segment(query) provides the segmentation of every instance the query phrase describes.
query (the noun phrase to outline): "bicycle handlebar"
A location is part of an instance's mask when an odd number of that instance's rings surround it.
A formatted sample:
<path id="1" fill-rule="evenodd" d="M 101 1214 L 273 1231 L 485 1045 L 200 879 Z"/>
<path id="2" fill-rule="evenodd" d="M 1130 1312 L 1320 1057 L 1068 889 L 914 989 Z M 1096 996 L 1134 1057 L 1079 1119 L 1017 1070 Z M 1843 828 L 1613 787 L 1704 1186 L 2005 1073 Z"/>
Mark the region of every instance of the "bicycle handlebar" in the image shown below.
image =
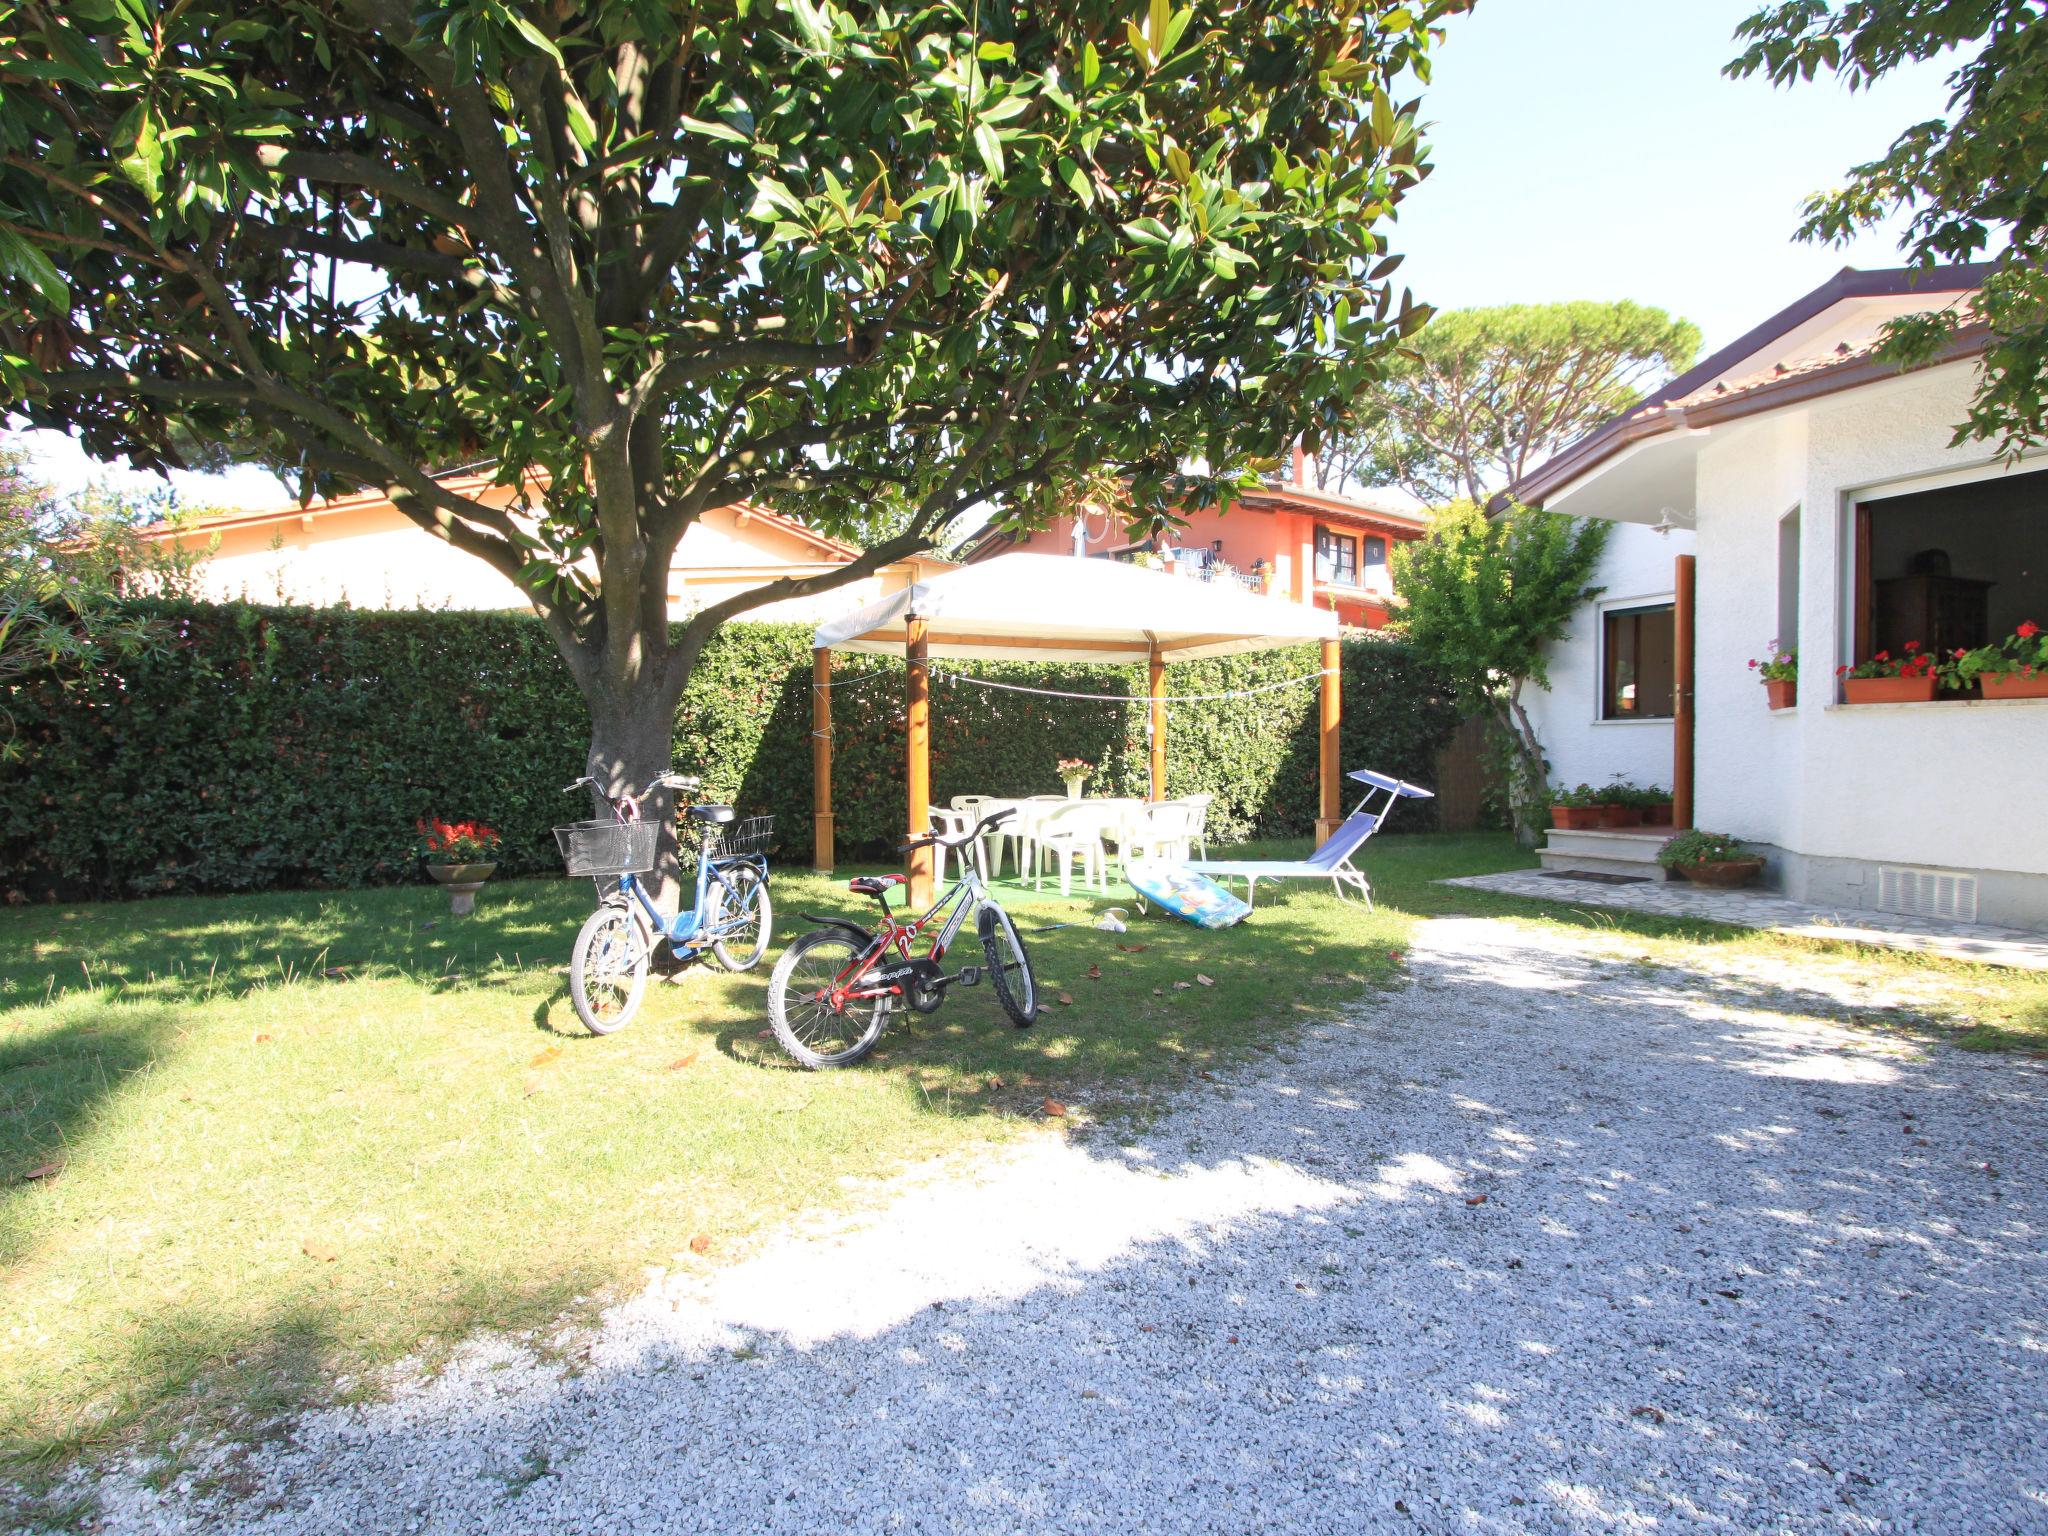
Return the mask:
<path id="1" fill-rule="evenodd" d="M 910 840 L 896 849 L 897 853 L 905 853 L 928 846 L 940 846 L 956 850 L 968 845 L 984 833 L 1016 813 L 1014 807 L 1009 807 L 988 815 L 971 830 L 955 838 L 947 839 L 934 834 Z"/>
<path id="2" fill-rule="evenodd" d="M 655 788 L 662 787 L 689 790 L 702 788 L 702 777 L 670 773 L 659 776 L 640 796 L 624 795 L 615 798 L 638 804 L 652 794 Z M 587 786 L 596 787 L 596 781 L 588 774 L 563 787 L 563 792 L 572 793 Z"/>

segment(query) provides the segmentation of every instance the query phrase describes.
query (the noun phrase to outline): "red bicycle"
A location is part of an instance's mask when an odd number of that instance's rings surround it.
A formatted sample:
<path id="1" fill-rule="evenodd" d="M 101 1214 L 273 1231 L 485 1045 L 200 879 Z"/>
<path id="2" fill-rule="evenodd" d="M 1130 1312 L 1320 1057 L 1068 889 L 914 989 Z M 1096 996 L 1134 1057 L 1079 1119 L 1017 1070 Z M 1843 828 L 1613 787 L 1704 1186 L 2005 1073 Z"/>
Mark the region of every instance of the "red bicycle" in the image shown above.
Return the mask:
<path id="1" fill-rule="evenodd" d="M 888 906 L 888 893 L 907 879 L 896 874 L 855 877 L 848 889 L 879 900 L 882 924 L 871 931 L 854 922 L 805 915 L 820 926 L 798 938 L 776 963 L 769 982 L 769 1015 L 778 1040 L 796 1061 L 811 1070 L 850 1065 L 874 1050 L 892 1011 L 901 1004 L 924 1015 L 936 1011 L 952 986 L 977 986 L 986 973 L 1007 1015 L 1021 1028 L 1035 1022 L 1038 1000 L 1028 955 L 1013 920 L 990 893 L 967 847 L 1014 811 L 1005 808 L 959 838 L 921 837 L 899 847 L 898 853 L 932 845 L 961 850 L 961 876 L 921 917 L 902 919 Z M 946 975 L 942 963 L 971 912 L 986 963 Z M 912 941 L 936 928 L 926 955 L 914 955 Z"/>

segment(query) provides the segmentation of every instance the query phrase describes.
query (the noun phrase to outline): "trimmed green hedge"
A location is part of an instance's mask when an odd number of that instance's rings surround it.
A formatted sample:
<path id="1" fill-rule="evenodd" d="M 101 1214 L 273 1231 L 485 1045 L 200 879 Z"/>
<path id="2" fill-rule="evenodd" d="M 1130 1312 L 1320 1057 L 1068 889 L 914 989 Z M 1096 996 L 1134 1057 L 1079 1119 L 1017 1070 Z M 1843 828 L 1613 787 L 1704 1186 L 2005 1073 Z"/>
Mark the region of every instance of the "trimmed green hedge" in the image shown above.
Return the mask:
<path id="1" fill-rule="evenodd" d="M 519 615 L 155 604 L 175 637 L 166 652 L 69 689 L 29 684 L 8 700 L 24 754 L 0 769 L 0 879 L 28 896 L 367 884 L 413 877 L 413 823 L 424 816 L 484 819 L 504 832 L 506 873 L 546 872 L 560 867 L 549 828 L 585 810 L 558 790 L 581 771 L 589 733 L 585 708 L 541 624 Z M 1142 668 L 1024 664 L 973 666 L 934 661 L 934 800 L 965 792 L 1057 792 L 1056 759 L 1077 756 L 1100 766 L 1090 791 L 1143 793 L 1146 757 Z M 809 626 L 737 623 L 713 639 L 678 712 L 676 762 L 704 775 L 707 794 L 777 816 L 782 856 L 807 859 L 812 798 Z M 1169 790 L 1212 790 L 1211 841 L 1311 831 L 1316 803 L 1315 687 L 1307 684 L 1250 698 L 1171 707 Z M 904 714 L 901 661 L 842 655 L 834 694 L 835 804 L 841 858 L 880 852 L 901 836 Z M 1344 760 L 1431 783 L 1435 755 L 1459 719 L 1443 684 L 1401 643 L 1362 637 L 1344 643 Z M 1167 685 L 1175 693 L 1222 693 L 1313 672 L 1317 656 L 1309 647 L 1172 666 Z M 1114 702 L 1047 698 L 975 687 L 964 676 L 1122 698 Z M 1428 802 L 1402 809 L 1400 831 L 1433 826 Z"/>

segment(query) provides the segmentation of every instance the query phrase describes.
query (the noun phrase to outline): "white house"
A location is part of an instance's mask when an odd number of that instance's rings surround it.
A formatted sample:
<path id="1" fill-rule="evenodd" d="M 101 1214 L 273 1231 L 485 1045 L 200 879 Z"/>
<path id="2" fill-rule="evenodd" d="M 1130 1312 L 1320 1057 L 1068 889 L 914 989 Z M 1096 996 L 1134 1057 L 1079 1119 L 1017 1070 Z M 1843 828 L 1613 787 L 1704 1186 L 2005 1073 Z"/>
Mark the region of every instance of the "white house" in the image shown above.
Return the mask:
<path id="1" fill-rule="evenodd" d="M 2001 639 L 2029 619 L 2048 624 L 2048 454 L 2004 462 L 1990 443 L 1952 441 L 1977 384 L 1986 336 L 1966 315 L 1982 267 L 1845 272 L 1544 464 L 1513 489 L 1524 502 L 1617 523 L 1600 578 L 1606 590 L 1554 652 L 1550 691 L 1530 702 L 1558 781 L 1600 783 L 1615 775 L 1663 786 L 1693 780 L 1692 824 L 1738 835 L 1767 855 L 1767 882 L 1805 901 L 2048 927 L 2048 823 L 2034 790 L 2048 746 L 2048 699 L 1981 700 L 1946 691 L 1929 703 L 1845 704 L 1836 668 L 1912 641 L 1939 651 Z M 1965 329 L 1934 364 L 1903 373 L 1872 356 L 1879 329 L 1891 316 L 1952 306 L 1964 309 Z M 1641 867 L 1656 839 L 1555 833 L 1545 862 L 1569 867 Z M 1773 712 L 1749 663 L 1775 640 L 1799 653 L 1797 705 Z M 1692 657 L 1682 626 L 1690 598 Z"/>
<path id="2" fill-rule="evenodd" d="M 528 601 L 521 589 L 483 561 L 422 530 L 379 491 L 164 523 L 141 530 L 144 538 L 197 556 L 196 590 L 208 600 L 385 608 L 524 609 Z M 669 612 L 679 619 L 726 596 L 776 578 L 819 575 L 856 559 L 861 550 L 770 509 L 742 504 L 711 510 L 685 533 L 671 567 Z M 952 567 L 936 557 L 921 555 L 883 568 L 842 588 L 765 606 L 746 615 L 751 620 L 813 622 Z M 450 489 L 504 507 L 516 499 L 513 488 L 492 486 L 489 471 L 444 475 Z"/>

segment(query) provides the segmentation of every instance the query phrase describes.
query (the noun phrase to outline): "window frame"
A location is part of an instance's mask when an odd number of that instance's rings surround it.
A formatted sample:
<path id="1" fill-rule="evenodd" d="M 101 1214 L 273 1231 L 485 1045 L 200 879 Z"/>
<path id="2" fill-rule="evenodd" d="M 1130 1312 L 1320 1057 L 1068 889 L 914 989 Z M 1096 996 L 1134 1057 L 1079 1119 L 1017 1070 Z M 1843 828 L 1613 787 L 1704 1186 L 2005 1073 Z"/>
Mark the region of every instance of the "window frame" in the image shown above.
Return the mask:
<path id="1" fill-rule="evenodd" d="M 1349 590 L 1362 588 L 1361 539 L 1357 533 L 1346 533 L 1317 522 L 1314 529 L 1312 554 L 1316 585 L 1321 586 L 1341 587 Z M 1324 545 L 1326 538 L 1333 547 L 1339 545 L 1349 546 L 1351 579 L 1347 581 L 1334 574 L 1326 577 L 1324 573 Z M 1333 570 L 1340 563 L 1333 561 Z"/>
<path id="2" fill-rule="evenodd" d="M 1675 647 L 1676 593 L 1648 594 L 1601 601 L 1596 605 L 1594 637 L 1595 663 L 1593 674 L 1594 693 L 1592 723 L 1599 726 L 1670 726 L 1675 718 L 1677 680 L 1674 666 L 1672 712 L 1658 715 L 1608 713 L 1609 691 L 1609 618 L 1633 613 L 1660 612 L 1669 614 L 1672 620 Z"/>

